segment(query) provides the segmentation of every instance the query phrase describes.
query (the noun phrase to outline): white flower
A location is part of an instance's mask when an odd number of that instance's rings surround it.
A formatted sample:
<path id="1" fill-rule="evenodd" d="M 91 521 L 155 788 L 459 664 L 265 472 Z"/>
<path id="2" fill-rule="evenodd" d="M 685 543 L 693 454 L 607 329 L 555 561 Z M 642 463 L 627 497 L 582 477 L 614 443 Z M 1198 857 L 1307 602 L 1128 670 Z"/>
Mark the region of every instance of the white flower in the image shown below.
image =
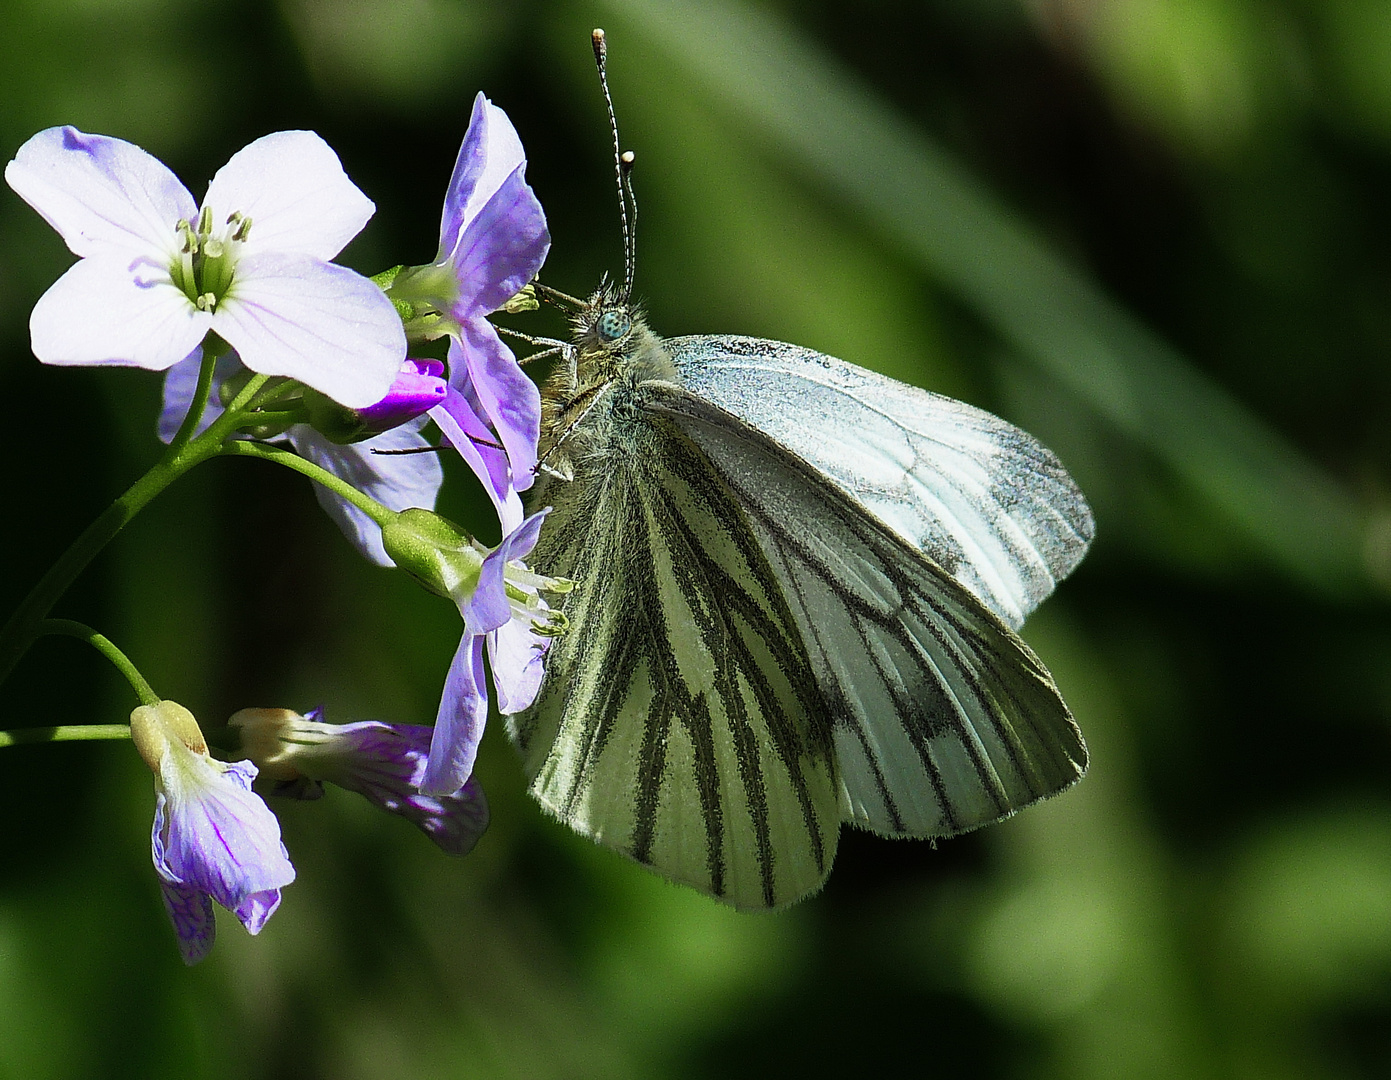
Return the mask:
<path id="1" fill-rule="evenodd" d="M 211 181 L 201 207 L 165 164 L 129 142 L 63 127 L 44 130 L 25 143 L 4 171 L 9 185 L 50 223 L 80 259 L 38 301 L 29 320 L 34 353 L 45 364 L 128 365 L 163 371 L 189 355 L 211 330 L 235 348 L 246 366 L 257 373 L 295 378 L 353 409 L 369 406 L 385 396 L 405 356 L 405 336 L 394 307 L 375 284 L 351 270 L 328 263 L 365 224 L 375 207 L 347 177 L 335 153 L 313 132 L 289 131 L 264 136 L 235 154 Z"/>

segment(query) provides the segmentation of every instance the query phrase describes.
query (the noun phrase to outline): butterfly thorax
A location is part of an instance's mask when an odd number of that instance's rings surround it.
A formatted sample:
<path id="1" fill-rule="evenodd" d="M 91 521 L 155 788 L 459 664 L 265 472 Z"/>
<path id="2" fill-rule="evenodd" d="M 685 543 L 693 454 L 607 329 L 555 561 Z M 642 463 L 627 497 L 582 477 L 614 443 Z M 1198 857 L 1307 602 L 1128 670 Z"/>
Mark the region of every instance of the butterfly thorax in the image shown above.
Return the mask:
<path id="1" fill-rule="evenodd" d="M 650 380 L 681 381 L 663 339 L 649 329 L 638 306 L 620 299 L 609 286 L 601 286 L 572 318 L 572 351 L 543 386 L 540 451 L 548 471 L 567 479 L 573 475 L 573 463 L 597 444 L 606 444 L 611 437 L 615 412 L 631 407 L 632 395 L 639 383 Z"/>

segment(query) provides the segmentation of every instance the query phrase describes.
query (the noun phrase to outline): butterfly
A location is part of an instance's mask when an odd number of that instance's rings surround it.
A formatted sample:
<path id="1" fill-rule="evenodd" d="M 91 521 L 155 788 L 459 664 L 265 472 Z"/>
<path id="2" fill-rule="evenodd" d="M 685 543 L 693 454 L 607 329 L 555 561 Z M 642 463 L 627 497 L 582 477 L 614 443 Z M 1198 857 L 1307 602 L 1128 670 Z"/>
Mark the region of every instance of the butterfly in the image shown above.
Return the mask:
<path id="1" fill-rule="evenodd" d="M 534 706 L 508 720 L 536 797 L 559 821 L 665 875 L 741 908 L 780 908 L 818 889 L 829 874 L 842 822 L 894 837 L 949 837 L 997 820 L 1075 783 L 1086 769 L 1086 746 L 1049 673 L 1016 632 L 1025 617 L 1080 560 L 1094 535 L 1093 515 L 1056 456 L 1029 435 L 984 411 L 798 346 L 748 337 L 705 335 L 662 340 L 617 290 L 603 288 L 575 311 L 572 356 L 543 389 L 543 472 L 529 501 L 554 507 L 530 560 L 536 571 L 576 581 L 565 608 L 570 630 L 551 644 L 543 684 Z"/>
<path id="2" fill-rule="evenodd" d="M 1016 633 L 1025 618 L 1082 559 L 1094 534 L 1094 519 L 1076 484 L 1053 454 L 1028 434 L 988 413 L 799 346 L 749 337 L 708 335 L 661 339 L 632 302 L 631 154 L 620 154 L 614 141 L 627 270 L 621 287 L 604 284 L 584 301 L 537 284 L 540 295 L 570 310 L 571 341 L 541 340 L 564 358 L 542 390 L 541 467 L 528 507 L 553 507 L 529 560 L 535 571 L 575 582 L 564 606 L 569 630 L 551 643 L 539 696 L 507 723 L 541 806 L 571 828 L 675 880 L 742 909 L 781 908 L 820 889 L 830 871 L 842 822 L 891 837 L 947 838 L 995 821 L 1077 782 L 1087 765 L 1085 741 L 1044 665 Z M 594 49 L 607 102 L 603 33 L 594 31 Z"/>

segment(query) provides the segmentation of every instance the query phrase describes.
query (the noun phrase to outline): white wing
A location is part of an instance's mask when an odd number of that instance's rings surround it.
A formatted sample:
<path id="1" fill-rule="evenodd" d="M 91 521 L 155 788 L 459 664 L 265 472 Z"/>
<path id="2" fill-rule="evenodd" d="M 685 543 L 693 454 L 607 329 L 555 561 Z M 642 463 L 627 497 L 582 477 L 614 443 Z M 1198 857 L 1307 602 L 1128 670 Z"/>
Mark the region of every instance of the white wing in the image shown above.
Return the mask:
<path id="1" fill-rule="evenodd" d="M 880 521 L 932 559 L 1014 629 L 1082 559 L 1094 533 L 1093 517 L 1082 495 L 1055 455 L 1031 436 L 983 410 L 899 382 L 805 348 L 766 340 L 734 336 L 693 336 L 666 341 L 685 388 L 763 432 L 809 464 Z"/>
<path id="2" fill-rule="evenodd" d="M 699 447 L 736 496 L 791 610 L 831 719 L 842 819 L 889 836 L 950 836 L 993 821 L 1073 784 L 1086 768 L 1086 750 L 1079 732 L 1046 669 L 1022 641 L 958 583 L 891 532 L 808 464 L 748 425 L 686 389 L 651 381 L 641 386 L 643 408 L 674 421 Z"/>

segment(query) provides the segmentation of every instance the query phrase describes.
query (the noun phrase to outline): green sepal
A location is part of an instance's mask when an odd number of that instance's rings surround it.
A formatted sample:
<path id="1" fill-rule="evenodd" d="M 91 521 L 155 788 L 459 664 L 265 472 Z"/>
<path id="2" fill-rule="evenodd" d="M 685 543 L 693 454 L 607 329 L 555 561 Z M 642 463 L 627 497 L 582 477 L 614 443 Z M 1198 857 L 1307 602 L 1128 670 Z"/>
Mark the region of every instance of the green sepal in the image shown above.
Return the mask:
<path id="1" fill-rule="evenodd" d="M 307 421 L 313 428 L 333 442 L 339 444 L 350 444 L 372 437 L 376 432 L 368 428 L 357 411 L 342 405 L 317 390 L 306 387 L 302 395 Z"/>
<path id="2" fill-rule="evenodd" d="M 420 508 L 411 508 L 397 514 L 395 518 L 383 526 L 381 536 L 385 551 L 398 567 L 429 591 L 444 597 L 457 600 L 470 595 L 476 587 L 486 551 L 461 527 L 434 512 Z"/>
<path id="3" fill-rule="evenodd" d="M 370 280 L 377 285 L 384 291 L 389 291 L 396 278 L 405 268 L 405 264 L 399 264 L 395 266 L 371 276 Z"/>

